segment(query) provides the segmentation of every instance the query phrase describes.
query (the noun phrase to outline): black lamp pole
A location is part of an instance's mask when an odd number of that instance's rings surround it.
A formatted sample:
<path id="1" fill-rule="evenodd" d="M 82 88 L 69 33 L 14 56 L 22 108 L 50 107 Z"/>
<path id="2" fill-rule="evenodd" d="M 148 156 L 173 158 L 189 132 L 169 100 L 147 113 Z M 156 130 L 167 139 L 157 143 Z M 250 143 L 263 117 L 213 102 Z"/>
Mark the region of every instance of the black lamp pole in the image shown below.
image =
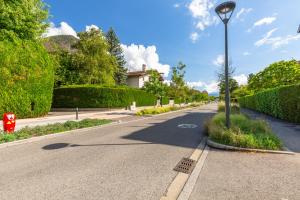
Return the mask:
<path id="1" fill-rule="evenodd" d="M 218 6 L 217 6 L 215 10 L 218 15 L 224 24 L 225 26 L 225 102 L 226 122 L 226 127 L 229 128 L 230 128 L 230 98 L 229 83 L 229 79 L 228 52 L 228 23 L 232 15 L 236 5 L 235 2 L 231 1 L 230 1 L 222 3 Z"/>

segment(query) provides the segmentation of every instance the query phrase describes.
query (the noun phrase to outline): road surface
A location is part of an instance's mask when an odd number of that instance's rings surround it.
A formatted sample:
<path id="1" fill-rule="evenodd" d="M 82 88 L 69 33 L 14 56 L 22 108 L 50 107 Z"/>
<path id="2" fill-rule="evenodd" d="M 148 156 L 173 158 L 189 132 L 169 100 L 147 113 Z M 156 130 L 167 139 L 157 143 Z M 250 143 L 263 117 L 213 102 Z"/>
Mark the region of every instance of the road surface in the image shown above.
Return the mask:
<path id="1" fill-rule="evenodd" d="M 199 108 L 162 115 L 152 118 L 115 125 L 63 135 L 58 137 L 0 149 L 0 200 L 81 200 L 85 199 L 92 200 L 121 200 L 125 199 L 132 200 L 159 200 L 177 173 L 173 169 L 182 158 L 190 156 L 203 137 L 202 128 L 203 123 L 216 111 L 216 105 L 206 105 Z M 196 124 L 197 128 L 191 129 L 177 128 L 181 124 Z"/>

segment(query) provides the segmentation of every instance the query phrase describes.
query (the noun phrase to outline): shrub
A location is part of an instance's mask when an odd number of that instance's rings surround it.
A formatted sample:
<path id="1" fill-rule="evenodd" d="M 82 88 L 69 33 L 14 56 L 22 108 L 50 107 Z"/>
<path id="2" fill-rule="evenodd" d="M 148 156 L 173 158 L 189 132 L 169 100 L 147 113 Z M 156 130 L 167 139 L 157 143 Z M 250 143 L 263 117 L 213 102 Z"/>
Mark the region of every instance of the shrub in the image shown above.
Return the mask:
<path id="1" fill-rule="evenodd" d="M 285 86 L 276 88 L 263 91 L 258 93 L 254 95 L 243 97 L 239 99 L 239 103 L 241 107 L 252 109 L 261 112 L 281 119 L 286 120 L 291 122 L 300 123 L 300 85 Z"/>
<path id="2" fill-rule="evenodd" d="M 20 41 L 16 39 L 16 42 L 0 41 L 0 72 L 1 76 L 0 83 L 0 117 L 2 118 L 4 112 L 14 112 L 18 118 L 32 117 L 41 116 L 47 114 L 51 107 L 54 80 L 53 61 L 45 50 L 43 46 L 37 42 L 31 41 Z"/>
<path id="3" fill-rule="evenodd" d="M 209 136 L 209 138 L 216 142 L 222 143 L 222 144 L 246 148 L 264 149 L 275 150 L 282 150 L 282 144 L 278 137 L 273 133 L 268 125 L 265 121 L 259 120 L 252 120 L 244 115 L 240 114 L 234 114 L 230 116 L 231 120 L 231 128 L 227 129 L 225 125 L 225 113 L 220 113 L 215 115 L 212 120 L 208 123 L 207 127 Z"/>
<path id="4" fill-rule="evenodd" d="M 177 110 L 180 108 L 172 107 L 157 107 L 159 108 L 154 108 L 144 109 L 136 113 L 136 115 L 140 116 L 145 115 L 152 115 L 164 113 Z"/>
<path id="5" fill-rule="evenodd" d="M 240 107 L 238 105 L 234 104 L 232 104 L 231 107 L 230 112 L 231 110 L 231 113 L 235 114 L 239 114 L 240 112 Z M 218 112 L 225 112 L 225 104 L 224 103 L 220 103 L 218 106 Z"/>
<path id="6" fill-rule="evenodd" d="M 110 120 L 94 119 L 85 119 L 81 121 L 68 121 L 64 123 L 48 124 L 50 125 L 31 127 L 33 128 L 27 127 L 15 132 L 14 134 L 4 134 L 0 133 L 0 143 L 10 142 L 12 141 L 30 138 L 30 137 L 39 136 L 57 133 L 78 129 L 90 127 L 104 125 L 102 124 L 107 124 L 111 122 Z"/>
<path id="7" fill-rule="evenodd" d="M 130 105 L 135 101 L 138 106 L 152 106 L 156 104 L 156 98 L 154 95 L 147 93 L 143 90 L 125 87 L 112 87 L 96 85 L 75 85 L 54 89 L 54 94 L 52 107 L 57 108 L 73 108 L 77 107 L 82 108 L 111 108 L 126 107 Z"/>

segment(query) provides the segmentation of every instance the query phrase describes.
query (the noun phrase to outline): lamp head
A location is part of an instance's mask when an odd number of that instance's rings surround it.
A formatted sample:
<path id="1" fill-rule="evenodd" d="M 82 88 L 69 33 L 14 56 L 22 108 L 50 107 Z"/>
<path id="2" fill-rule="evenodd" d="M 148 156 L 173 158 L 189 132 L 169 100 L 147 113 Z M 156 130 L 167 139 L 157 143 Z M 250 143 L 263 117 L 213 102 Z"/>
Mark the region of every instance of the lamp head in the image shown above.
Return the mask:
<path id="1" fill-rule="evenodd" d="M 231 17 L 236 6 L 236 3 L 232 1 L 227 1 L 229 2 L 225 2 L 221 4 L 216 7 L 215 11 L 223 22 L 225 23 L 229 23 L 228 22 Z"/>

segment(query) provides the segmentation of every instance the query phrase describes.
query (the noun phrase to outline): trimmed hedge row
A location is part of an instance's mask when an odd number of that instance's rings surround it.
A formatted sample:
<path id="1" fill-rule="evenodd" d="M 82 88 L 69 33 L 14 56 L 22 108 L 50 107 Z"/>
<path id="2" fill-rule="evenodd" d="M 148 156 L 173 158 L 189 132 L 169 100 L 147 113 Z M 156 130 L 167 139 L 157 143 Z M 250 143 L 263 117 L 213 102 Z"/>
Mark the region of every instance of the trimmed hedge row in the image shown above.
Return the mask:
<path id="1" fill-rule="evenodd" d="M 132 104 L 134 100 L 138 106 L 152 106 L 156 105 L 156 97 L 153 95 L 145 92 L 145 91 L 138 89 L 123 87 L 109 87 L 93 85 L 75 85 L 54 89 L 53 103 L 52 106 L 54 108 L 76 108 L 74 107 L 83 108 L 117 108 L 126 107 Z"/>
<path id="2" fill-rule="evenodd" d="M 1 76 L 0 81 L 0 118 L 1 120 L 4 112 L 14 112 L 18 118 L 22 118 L 42 116 L 48 113 L 51 107 L 53 89 L 54 79 L 53 61 L 42 45 L 37 42 L 29 41 L 18 41 L 17 38 L 15 42 L 3 41 L 0 42 L 0 72 Z"/>
<path id="3" fill-rule="evenodd" d="M 300 84 L 296 85 L 286 86 L 276 88 L 263 91 L 258 93 L 254 95 L 243 97 L 239 99 L 239 103 L 241 107 L 252 109 L 281 119 L 286 120 L 290 122 L 300 123 Z"/>

